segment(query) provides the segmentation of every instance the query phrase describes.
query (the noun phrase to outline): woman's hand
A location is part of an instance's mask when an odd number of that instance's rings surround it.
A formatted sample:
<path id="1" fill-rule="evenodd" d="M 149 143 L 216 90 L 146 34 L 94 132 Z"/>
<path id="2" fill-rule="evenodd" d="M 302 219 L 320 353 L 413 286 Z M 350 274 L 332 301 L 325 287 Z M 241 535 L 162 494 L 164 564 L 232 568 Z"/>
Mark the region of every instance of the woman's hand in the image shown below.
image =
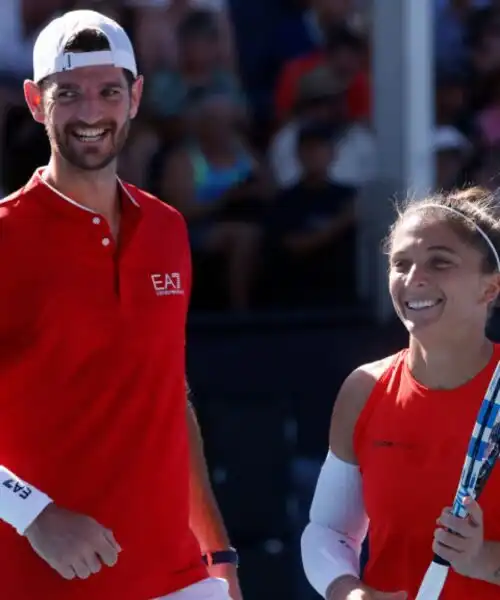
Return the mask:
<path id="1" fill-rule="evenodd" d="M 433 551 L 442 558 L 448 561 L 454 570 L 462 575 L 468 573 L 483 548 L 484 541 L 483 513 L 478 503 L 470 497 L 463 501 L 469 514 L 466 518 L 460 518 L 453 515 L 449 507 L 444 509 L 437 522 L 439 526 L 434 533 Z"/>

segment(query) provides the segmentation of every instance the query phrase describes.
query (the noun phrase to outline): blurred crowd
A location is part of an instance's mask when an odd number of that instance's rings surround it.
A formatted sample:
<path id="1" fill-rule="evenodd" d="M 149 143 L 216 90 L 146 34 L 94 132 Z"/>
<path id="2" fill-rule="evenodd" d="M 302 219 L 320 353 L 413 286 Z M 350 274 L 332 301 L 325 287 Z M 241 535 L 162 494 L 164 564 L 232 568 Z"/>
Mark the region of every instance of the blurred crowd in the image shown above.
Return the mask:
<path id="1" fill-rule="evenodd" d="M 135 44 L 140 70 L 146 78 L 142 110 L 132 125 L 129 142 L 120 162 L 121 176 L 178 208 L 186 218 L 190 234 L 195 274 L 193 308 L 247 311 L 262 307 L 304 307 L 356 302 L 356 198 L 364 185 L 377 179 L 376 146 L 371 126 L 370 39 L 372 0 L 0 0 L 0 183 L 4 194 L 22 185 L 37 166 L 46 163 L 49 149 L 43 130 L 31 120 L 24 105 L 21 82 L 31 74 L 33 41 L 44 24 L 57 13 L 74 8 L 93 8 L 114 17 L 126 28 Z M 433 140 L 437 169 L 437 187 L 445 189 L 470 182 L 496 188 L 497 163 L 500 158 L 500 0 L 433 0 L 435 13 L 435 126 Z"/>

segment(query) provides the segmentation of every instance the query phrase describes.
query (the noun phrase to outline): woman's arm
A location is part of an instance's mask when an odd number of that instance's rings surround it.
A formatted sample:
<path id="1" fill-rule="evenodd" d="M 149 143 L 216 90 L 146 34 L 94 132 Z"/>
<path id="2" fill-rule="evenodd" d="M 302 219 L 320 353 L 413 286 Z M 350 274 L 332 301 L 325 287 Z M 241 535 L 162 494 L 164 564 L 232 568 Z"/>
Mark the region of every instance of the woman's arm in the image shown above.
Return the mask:
<path id="1" fill-rule="evenodd" d="M 353 436 L 357 419 L 370 395 L 377 380 L 386 368 L 388 359 L 358 368 L 348 377 L 340 389 L 334 408 L 331 422 L 329 451 L 318 480 L 310 512 L 310 521 L 303 534 L 301 544 L 303 565 L 308 580 L 320 595 L 328 599 L 344 597 L 356 590 L 367 591 L 360 580 L 359 558 L 362 544 L 367 532 L 368 522 L 363 500 L 361 476 L 354 451 Z"/>

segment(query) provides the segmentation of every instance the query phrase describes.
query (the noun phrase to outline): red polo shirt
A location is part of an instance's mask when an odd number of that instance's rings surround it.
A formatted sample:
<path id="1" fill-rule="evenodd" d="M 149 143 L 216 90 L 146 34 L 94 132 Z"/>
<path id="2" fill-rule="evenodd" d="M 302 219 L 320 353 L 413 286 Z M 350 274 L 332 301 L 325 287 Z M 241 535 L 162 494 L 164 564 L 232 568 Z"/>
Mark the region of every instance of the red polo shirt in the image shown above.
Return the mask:
<path id="1" fill-rule="evenodd" d="M 185 385 L 185 327 L 191 281 L 189 246 L 185 223 L 177 211 L 135 187 L 121 182 L 123 211 L 119 244 L 115 245 L 105 219 L 62 196 L 43 181 L 38 170 L 27 186 L 0 203 L 0 463 L 53 498 L 60 506 L 89 515 L 111 529 L 123 550 L 115 567 L 103 569 L 86 580 L 66 581 L 33 552 L 27 540 L 5 523 L 0 523 L 0 559 L 2 598 L 22 600 L 45 598 L 52 600 L 148 600 L 182 588 L 207 576 L 198 544 L 189 528 L 189 469 Z"/>

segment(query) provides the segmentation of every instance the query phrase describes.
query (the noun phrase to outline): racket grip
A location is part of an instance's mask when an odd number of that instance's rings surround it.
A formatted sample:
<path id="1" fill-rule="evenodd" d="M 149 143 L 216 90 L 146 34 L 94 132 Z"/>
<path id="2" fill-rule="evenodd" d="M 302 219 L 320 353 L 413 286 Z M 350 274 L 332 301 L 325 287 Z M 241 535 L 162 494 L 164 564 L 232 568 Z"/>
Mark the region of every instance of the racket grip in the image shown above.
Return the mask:
<path id="1" fill-rule="evenodd" d="M 432 562 L 437 564 L 440 565 L 448 567 L 450 566 L 450 563 L 436 554 L 434 554 Z"/>

